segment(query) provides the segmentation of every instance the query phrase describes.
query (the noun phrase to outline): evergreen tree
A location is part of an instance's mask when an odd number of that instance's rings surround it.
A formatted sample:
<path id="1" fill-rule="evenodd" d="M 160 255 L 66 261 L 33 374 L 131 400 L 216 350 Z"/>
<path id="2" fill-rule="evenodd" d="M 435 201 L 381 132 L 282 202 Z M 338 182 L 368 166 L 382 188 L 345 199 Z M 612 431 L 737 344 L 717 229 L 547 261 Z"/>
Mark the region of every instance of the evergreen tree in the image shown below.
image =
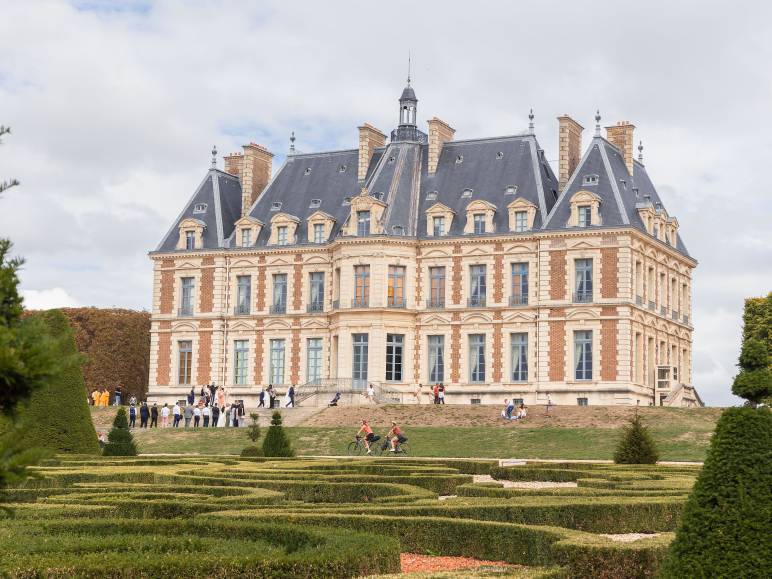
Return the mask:
<path id="1" fill-rule="evenodd" d="M 754 338 L 749 338 L 744 340 L 738 364 L 740 371 L 734 380 L 732 387 L 732 393 L 745 399 L 754 407 L 766 398 L 772 396 L 772 371 L 769 366 L 769 359 L 767 347 L 761 340 Z"/>
<path id="2" fill-rule="evenodd" d="M 259 422 L 259 415 L 256 413 L 251 413 L 250 416 L 252 422 L 247 431 L 247 435 L 253 444 L 244 448 L 241 453 L 241 457 L 256 456 L 263 456 L 263 450 L 257 445 L 261 432 Z"/>
<path id="3" fill-rule="evenodd" d="M 671 578 L 694 577 L 724 577 L 767 578 L 772 568 L 772 542 L 769 537 L 772 526 L 772 414 L 768 408 L 746 408 L 726 409 L 718 422 L 703 468 L 684 509 L 681 525 L 660 571 L 662 577 Z"/>
<path id="4" fill-rule="evenodd" d="M 272 416 L 271 424 L 265 437 L 263 445 L 263 452 L 266 457 L 289 457 L 294 456 L 294 451 L 288 438 L 286 432 L 283 430 L 281 412 L 275 411 Z"/>
<path id="5" fill-rule="evenodd" d="M 124 407 L 119 408 L 113 423 L 113 427 L 108 434 L 108 442 L 105 446 L 103 452 L 104 456 L 137 456 L 137 450 L 131 433 L 129 429 L 127 416 Z"/>
<path id="6" fill-rule="evenodd" d="M 656 445 L 648 429 L 642 422 L 637 412 L 628 425 L 623 428 L 623 435 L 615 452 L 614 457 L 614 462 L 618 464 L 655 464 L 659 457 Z"/>

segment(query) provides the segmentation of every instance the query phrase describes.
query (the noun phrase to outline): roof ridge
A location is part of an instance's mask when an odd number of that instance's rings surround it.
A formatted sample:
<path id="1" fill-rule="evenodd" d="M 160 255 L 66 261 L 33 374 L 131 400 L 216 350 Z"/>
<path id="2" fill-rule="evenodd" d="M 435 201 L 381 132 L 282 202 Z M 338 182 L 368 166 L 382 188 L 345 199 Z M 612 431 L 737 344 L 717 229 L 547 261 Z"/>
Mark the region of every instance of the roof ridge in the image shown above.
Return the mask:
<path id="1" fill-rule="evenodd" d="M 357 147 L 352 149 L 346 149 L 327 151 L 322 151 L 310 153 L 296 153 L 287 157 L 289 160 L 294 159 L 300 157 L 309 157 L 331 155 L 336 155 L 345 153 L 358 152 Z"/>
<path id="2" fill-rule="evenodd" d="M 447 141 L 443 144 L 443 147 L 458 144 L 464 144 L 488 141 L 486 142 L 495 142 L 507 140 L 515 140 L 526 139 L 535 136 L 527 133 L 522 133 L 520 134 L 504 135 L 492 137 L 483 137 L 466 139 Z"/>

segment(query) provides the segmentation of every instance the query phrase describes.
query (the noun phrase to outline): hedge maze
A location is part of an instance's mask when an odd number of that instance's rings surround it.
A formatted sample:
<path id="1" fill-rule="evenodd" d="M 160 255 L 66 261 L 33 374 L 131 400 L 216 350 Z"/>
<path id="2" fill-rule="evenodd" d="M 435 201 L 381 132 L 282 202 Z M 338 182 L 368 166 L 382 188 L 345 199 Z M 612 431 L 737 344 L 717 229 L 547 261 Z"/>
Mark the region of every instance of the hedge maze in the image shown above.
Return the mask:
<path id="1" fill-rule="evenodd" d="M 389 459 L 243 459 L 210 456 L 107 459 L 68 458 L 52 460 L 36 469 L 37 478 L 3 492 L 3 504 L 12 511 L 0 524 L 0 576 L 60 576 L 355 577 L 399 573 L 401 552 L 463 556 L 528 566 L 526 570 L 513 568 L 506 577 L 646 577 L 653 576 L 671 539 L 697 471 L 694 467 L 669 467 L 539 463 L 501 468 L 496 461 Z M 532 481 L 573 483 L 577 486 L 545 487 Z M 630 538 L 631 533 L 653 535 Z"/>

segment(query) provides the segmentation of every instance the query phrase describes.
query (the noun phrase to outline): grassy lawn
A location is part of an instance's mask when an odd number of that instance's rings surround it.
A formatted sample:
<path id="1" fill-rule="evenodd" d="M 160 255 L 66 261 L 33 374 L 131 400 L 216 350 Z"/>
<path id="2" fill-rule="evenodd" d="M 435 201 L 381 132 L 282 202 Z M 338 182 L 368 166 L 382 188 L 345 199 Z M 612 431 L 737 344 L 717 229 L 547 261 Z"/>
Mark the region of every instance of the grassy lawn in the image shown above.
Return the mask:
<path id="1" fill-rule="evenodd" d="M 463 457 L 573 459 L 611 459 L 619 434 L 618 429 L 582 428 L 554 428 L 550 427 L 506 429 L 495 427 L 411 427 L 404 430 L 409 439 L 412 455 L 427 457 Z M 245 429 L 218 428 L 214 429 L 173 429 L 133 430 L 142 453 L 174 453 L 237 454 L 250 443 Z M 651 428 L 664 460 L 702 461 L 713 429 L 699 430 L 676 422 Z M 350 427 L 289 427 L 287 430 L 299 454 L 330 455 L 345 454 L 346 446 L 357 429 Z"/>

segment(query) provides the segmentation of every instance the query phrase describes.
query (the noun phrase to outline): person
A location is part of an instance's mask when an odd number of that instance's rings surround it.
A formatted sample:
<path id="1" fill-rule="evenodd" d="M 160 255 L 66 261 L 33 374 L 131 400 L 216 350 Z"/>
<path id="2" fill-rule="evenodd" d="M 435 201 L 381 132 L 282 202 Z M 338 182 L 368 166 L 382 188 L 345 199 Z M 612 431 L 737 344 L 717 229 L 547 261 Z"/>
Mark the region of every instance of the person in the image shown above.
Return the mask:
<path id="1" fill-rule="evenodd" d="M 104 389 L 100 396 L 100 406 L 104 406 L 105 407 L 109 406 L 110 393 L 109 392 L 106 387 Z"/>
<path id="2" fill-rule="evenodd" d="M 367 389 L 366 394 L 368 401 L 374 403 L 375 401 L 375 392 L 374 387 L 371 382 L 370 384 L 369 382 Z"/>
<path id="3" fill-rule="evenodd" d="M 341 393 L 339 391 L 337 392 L 336 392 L 333 398 L 329 403 L 329 406 L 337 406 L 339 401 L 341 397 Z"/>
<path id="4" fill-rule="evenodd" d="M 375 441 L 376 439 L 374 434 L 366 419 L 362 419 L 361 424 L 362 424 L 356 436 L 358 437 L 364 434 L 364 442 L 367 454 L 371 454 L 370 443 Z"/>
<path id="5" fill-rule="evenodd" d="M 209 385 L 210 397 L 210 403 L 213 408 L 216 404 L 215 402 L 216 398 L 217 389 L 215 386 L 213 382 Z"/>
<path id="6" fill-rule="evenodd" d="M 133 402 L 130 406 L 129 413 L 129 428 L 135 428 L 137 410 Z"/>
<path id="7" fill-rule="evenodd" d="M 140 428 L 147 428 L 149 413 L 149 409 L 148 409 L 146 401 L 143 401 L 140 410 L 140 419 L 141 423 Z"/>
<path id="8" fill-rule="evenodd" d="M 551 411 L 553 404 L 550 393 L 548 392 L 547 391 L 546 398 L 547 396 L 546 409 L 546 416 L 551 416 Z"/>
<path id="9" fill-rule="evenodd" d="M 418 383 L 416 387 L 414 392 L 415 400 L 416 398 L 416 403 L 420 405 L 421 404 L 422 388 L 422 384 Z"/>
<path id="10" fill-rule="evenodd" d="M 290 401 L 290 406 L 294 408 L 295 406 L 295 386 L 296 385 L 292 384 L 289 389 L 288 394 Z"/>
<path id="11" fill-rule="evenodd" d="M 291 402 L 290 399 L 290 393 L 289 388 L 286 392 L 282 402 L 283 403 L 283 407 L 285 408 L 289 407 Z"/>
<path id="12" fill-rule="evenodd" d="M 150 411 L 150 428 L 154 427 L 158 428 L 158 410 L 157 403 L 154 403 Z"/>
<path id="13" fill-rule="evenodd" d="M 266 393 L 264 388 L 262 388 L 260 393 L 258 399 L 259 397 L 259 402 L 258 407 L 265 407 L 265 401 Z"/>
<path id="14" fill-rule="evenodd" d="M 195 401 L 195 395 L 194 390 L 191 386 L 191 389 L 187 396 L 187 401 L 188 405 L 193 405 Z"/>
<path id="15" fill-rule="evenodd" d="M 135 407 L 137 403 L 137 399 L 136 396 L 132 395 L 129 399 L 129 403 L 135 405 Z"/>
<path id="16" fill-rule="evenodd" d="M 231 414 L 231 420 L 230 425 L 233 427 L 238 427 L 239 423 L 238 416 L 238 407 L 236 403 L 234 402 L 231 407 L 230 416 Z"/>
<path id="17" fill-rule="evenodd" d="M 220 426 L 219 425 L 220 408 L 215 403 L 212 407 L 211 412 L 211 426 L 214 427 Z"/>
<path id="18" fill-rule="evenodd" d="M 209 406 L 207 405 L 202 409 L 203 423 L 203 427 L 205 428 L 209 427 L 210 418 L 211 414 L 211 410 Z"/>
<path id="19" fill-rule="evenodd" d="M 173 416 L 173 427 L 178 428 L 181 418 L 181 407 L 179 406 L 179 402 L 175 402 L 172 410 Z"/>
<path id="20" fill-rule="evenodd" d="M 163 403 L 165 404 L 161 410 L 161 427 L 163 428 L 167 428 L 168 426 L 168 420 L 170 412 L 170 410 L 167 403 Z"/>
<path id="21" fill-rule="evenodd" d="M 387 439 L 389 439 L 391 444 L 390 452 L 397 452 L 397 445 L 403 443 L 407 440 L 403 435 L 401 430 L 397 424 L 396 421 L 392 421 L 392 427 L 387 435 Z"/>
<path id="22" fill-rule="evenodd" d="M 274 409 L 275 405 L 275 399 L 276 397 L 274 389 L 272 384 L 269 384 L 268 388 L 269 402 L 269 407 Z"/>
<path id="23" fill-rule="evenodd" d="M 91 394 L 92 404 L 94 406 L 98 406 L 99 404 L 99 393 L 98 389 L 94 389 Z"/>
<path id="24" fill-rule="evenodd" d="M 524 403 L 520 403 L 517 414 L 517 420 L 521 420 L 526 418 L 526 414 L 527 412 Z"/>
<path id="25" fill-rule="evenodd" d="M 219 412 L 218 427 L 225 427 L 227 426 L 228 414 L 227 410 L 225 406 L 221 406 L 219 409 Z"/>
<path id="26" fill-rule="evenodd" d="M 187 404 L 184 411 L 184 423 L 185 421 L 184 427 L 189 429 L 192 418 L 194 414 L 193 405 L 191 404 Z"/>
<path id="27" fill-rule="evenodd" d="M 114 392 L 115 397 L 114 400 L 114 405 L 116 406 L 120 406 L 122 401 L 122 390 L 120 385 L 116 385 Z"/>
<path id="28" fill-rule="evenodd" d="M 439 385 L 438 383 L 434 385 L 433 392 L 434 400 L 434 404 L 439 404 Z"/>
<path id="29" fill-rule="evenodd" d="M 206 396 L 206 391 L 209 389 L 204 386 L 201 386 L 199 399 L 201 400 L 205 400 Z"/>
<path id="30" fill-rule="evenodd" d="M 444 405 L 445 403 L 445 389 L 444 384 L 440 383 L 438 391 L 438 403 Z"/>
<path id="31" fill-rule="evenodd" d="M 108 441 L 106 432 L 102 431 L 100 431 L 98 435 L 98 442 L 100 446 L 100 449 L 104 449 Z"/>
<path id="32" fill-rule="evenodd" d="M 206 407 L 209 407 L 210 403 L 210 393 L 208 389 L 208 387 L 205 391 L 205 393 L 204 402 Z"/>
<path id="33" fill-rule="evenodd" d="M 508 399 L 504 399 L 504 409 L 501 414 L 502 418 L 506 420 L 512 420 L 512 412 L 514 407 L 512 402 Z"/>
<path id="34" fill-rule="evenodd" d="M 223 387 L 222 386 L 218 388 L 217 395 L 218 404 L 222 410 L 225 406 L 225 391 Z"/>
<path id="35" fill-rule="evenodd" d="M 193 410 L 193 422 L 194 420 L 193 427 L 195 428 L 199 427 L 200 422 L 201 418 L 201 409 L 199 405 L 196 405 Z"/>

